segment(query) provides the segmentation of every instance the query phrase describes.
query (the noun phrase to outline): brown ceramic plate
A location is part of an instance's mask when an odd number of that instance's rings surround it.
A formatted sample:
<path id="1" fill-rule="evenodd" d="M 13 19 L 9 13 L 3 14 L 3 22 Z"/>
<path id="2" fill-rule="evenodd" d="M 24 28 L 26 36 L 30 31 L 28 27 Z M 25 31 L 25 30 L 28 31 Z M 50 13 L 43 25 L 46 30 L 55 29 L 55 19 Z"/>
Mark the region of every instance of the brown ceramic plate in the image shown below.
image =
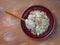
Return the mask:
<path id="1" fill-rule="evenodd" d="M 45 38 L 46 37 L 50 35 L 53 30 L 54 24 L 54 19 L 52 13 L 51 14 L 50 10 L 43 6 L 37 5 L 33 6 L 32 6 L 25 10 L 22 16 L 22 18 L 27 19 L 28 16 L 30 12 L 34 10 L 38 10 L 46 12 L 47 15 L 50 21 L 50 24 L 47 30 L 47 31 L 42 34 L 38 35 L 40 36 L 32 34 L 30 30 L 29 32 L 26 26 L 25 23 L 25 22 L 21 20 L 21 25 L 23 32 L 27 35 L 32 38 L 39 39 Z"/>

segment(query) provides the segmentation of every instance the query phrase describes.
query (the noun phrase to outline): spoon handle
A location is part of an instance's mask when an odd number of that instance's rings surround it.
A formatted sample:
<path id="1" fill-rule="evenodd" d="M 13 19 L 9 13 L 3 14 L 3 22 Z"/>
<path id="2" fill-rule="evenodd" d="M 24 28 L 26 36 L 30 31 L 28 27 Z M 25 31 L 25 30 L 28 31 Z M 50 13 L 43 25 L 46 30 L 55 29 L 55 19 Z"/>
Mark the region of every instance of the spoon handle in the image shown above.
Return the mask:
<path id="1" fill-rule="evenodd" d="M 20 17 L 15 14 L 13 14 L 13 13 L 9 11 L 6 11 L 4 12 L 14 17 L 22 20 L 24 21 L 26 20 Z"/>

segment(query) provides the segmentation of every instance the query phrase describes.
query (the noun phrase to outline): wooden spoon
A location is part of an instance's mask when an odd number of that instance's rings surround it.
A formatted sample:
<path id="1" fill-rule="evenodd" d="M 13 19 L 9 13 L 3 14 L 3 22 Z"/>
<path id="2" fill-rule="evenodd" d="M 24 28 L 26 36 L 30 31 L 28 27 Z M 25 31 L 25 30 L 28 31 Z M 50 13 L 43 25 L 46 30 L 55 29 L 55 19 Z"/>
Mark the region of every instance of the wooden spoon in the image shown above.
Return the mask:
<path id="1" fill-rule="evenodd" d="M 13 13 L 9 11 L 5 11 L 5 13 L 6 13 L 19 19 L 23 20 L 26 24 L 27 28 L 29 28 L 30 29 L 35 27 L 35 25 L 33 21 L 29 19 L 24 19 L 20 17 L 15 14 L 13 14 Z"/>
<path id="2" fill-rule="evenodd" d="M 20 17 L 15 14 L 13 14 L 13 13 L 9 11 L 6 11 L 4 12 L 12 16 L 22 20 L 24 21 L 27 20 Z"/>

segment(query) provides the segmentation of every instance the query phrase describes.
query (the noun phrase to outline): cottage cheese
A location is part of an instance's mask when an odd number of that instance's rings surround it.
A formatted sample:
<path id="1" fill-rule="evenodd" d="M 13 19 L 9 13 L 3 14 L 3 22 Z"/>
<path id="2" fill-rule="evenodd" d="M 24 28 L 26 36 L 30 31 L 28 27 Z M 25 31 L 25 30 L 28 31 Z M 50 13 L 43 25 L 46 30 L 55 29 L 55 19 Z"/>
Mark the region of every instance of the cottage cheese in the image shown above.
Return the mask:
<path id="1" fill-rule="evenodd" d="M 31 28 L 31 33 L 39 35 L 45 32 L 47 29 L 49 25 L 49 18 L 48 18 L 46 13 L 42 11 L 38 10 L 33 10 L 35 11 L 31 11 L 26 21 L 25 20 L 26 27 L 30 30 Z"/>

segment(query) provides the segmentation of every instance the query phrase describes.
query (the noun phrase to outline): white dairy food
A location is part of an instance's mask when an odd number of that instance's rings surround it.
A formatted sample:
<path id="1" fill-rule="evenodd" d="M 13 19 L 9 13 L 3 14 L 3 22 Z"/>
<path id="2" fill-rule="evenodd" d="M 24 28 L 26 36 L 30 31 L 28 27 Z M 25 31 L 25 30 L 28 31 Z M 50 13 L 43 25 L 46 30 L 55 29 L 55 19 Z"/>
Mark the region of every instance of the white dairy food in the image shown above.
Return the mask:
<path id="1" fill-rule="evenodd" d="M 35 26 L 34 22 L 32 20 L 28 19 L 26 19 L 25 22 L 28 29 L 33 29 Z"/>
<path id="2" fill-rule="evenodd" d="M 49 25 L 49 18 L 48 18 L 46 13 L 42 11 L 38 10 L 33 10 L 35 11 L 31 11 L 26 21 L 25 22 L 27 28 L 35 31 L 33 31 L 33 32 L 38 35 L 39 35 L 45 32 L 47 29 Z"/>

